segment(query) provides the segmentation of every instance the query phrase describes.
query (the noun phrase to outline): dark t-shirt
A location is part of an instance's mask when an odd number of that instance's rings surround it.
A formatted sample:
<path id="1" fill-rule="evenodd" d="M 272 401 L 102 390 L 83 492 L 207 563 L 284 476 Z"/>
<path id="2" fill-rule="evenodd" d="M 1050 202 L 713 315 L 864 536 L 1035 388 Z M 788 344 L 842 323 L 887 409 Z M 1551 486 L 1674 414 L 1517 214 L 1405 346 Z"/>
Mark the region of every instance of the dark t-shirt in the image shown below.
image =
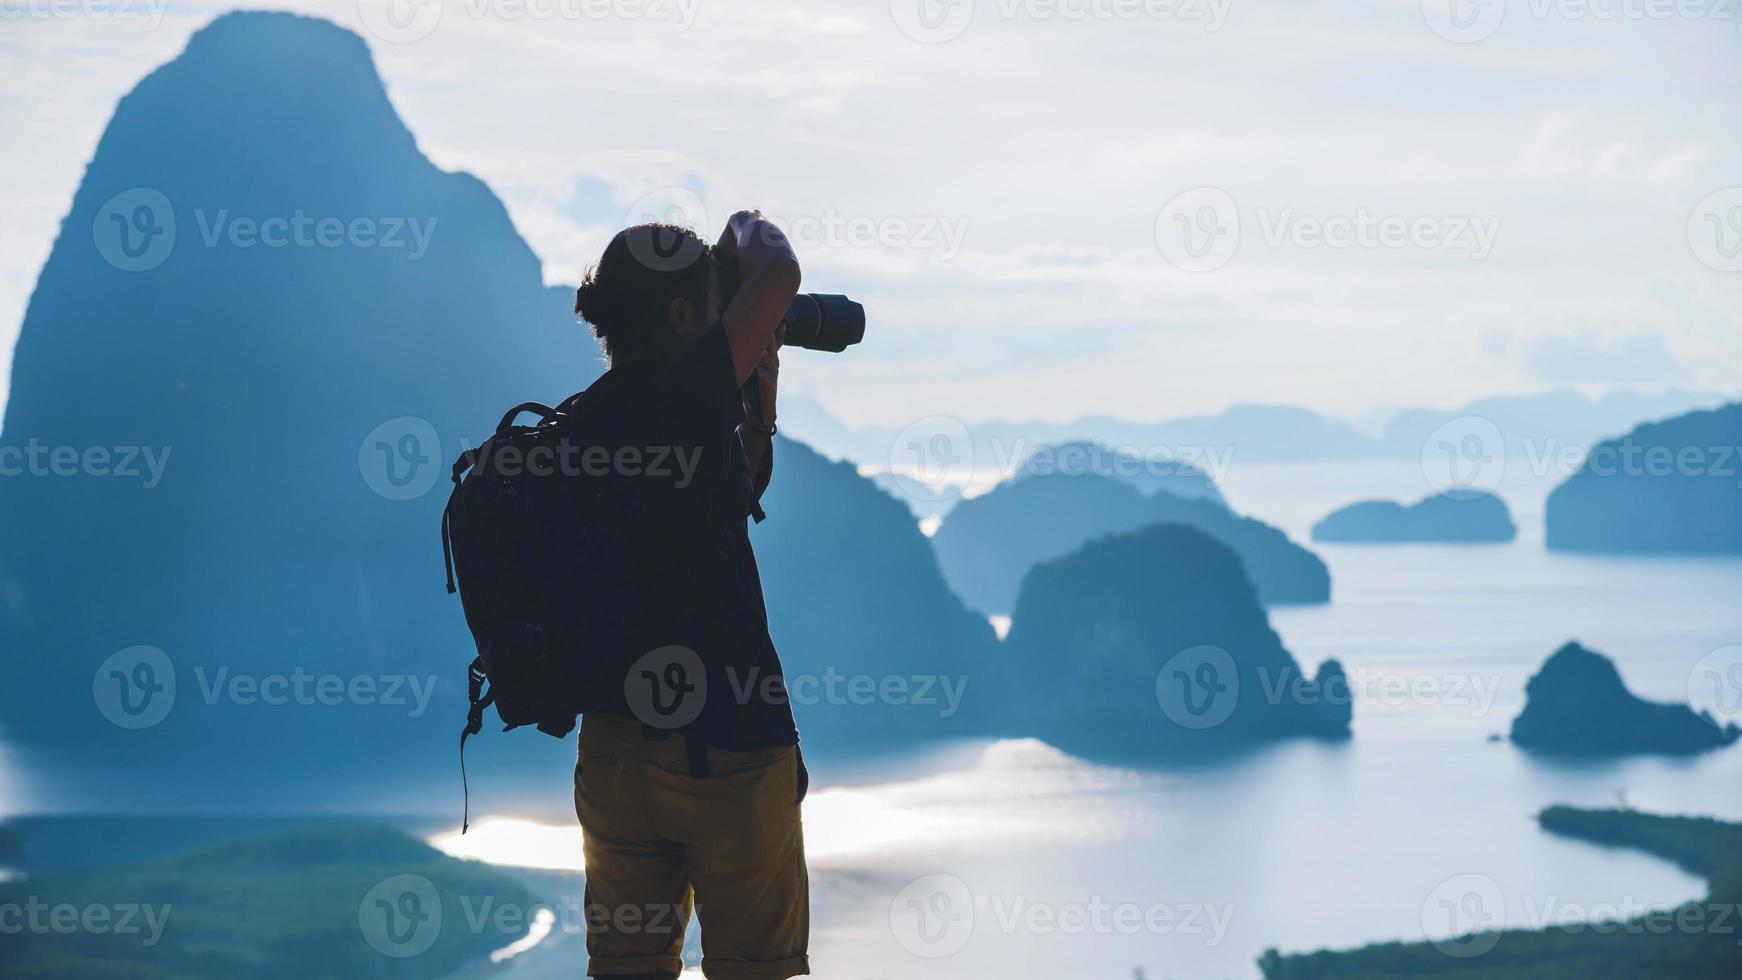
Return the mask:
<path id="1" fill-rule="evenodd" d="M 736 431 L 745 416 L 725 329 L 717 323 L 667 363 L 633 362 L 614 367 L 591 388 L 588 411 L 609 412 L 618 422 L 609 447 L 632 510 L 631 535 L 645 559 L 638 572 L 647 577 L 655 627 L 647 642 L 669 652 L 649 655 L 631 677 L 630 716 L 700 736 L 708 744 L 738 750 L 797 744 L 798 736 L 788 701 L 780 662 L 770 636 L 759 573 L 748 533 L 748 516 L 755 503 L 753 481 Z M 680 664 L 678 689 L 664 686 L 673 663 Z M 698 661 L 705 675 L 705 688 L 686 675 Z"/>

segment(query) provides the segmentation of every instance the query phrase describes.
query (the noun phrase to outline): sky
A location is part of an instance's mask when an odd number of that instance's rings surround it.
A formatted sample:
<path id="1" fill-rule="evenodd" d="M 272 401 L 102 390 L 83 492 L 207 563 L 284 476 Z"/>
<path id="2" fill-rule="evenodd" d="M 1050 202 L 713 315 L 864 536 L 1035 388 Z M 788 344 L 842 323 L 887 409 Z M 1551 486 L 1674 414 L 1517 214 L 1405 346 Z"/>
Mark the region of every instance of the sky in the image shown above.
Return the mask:
<path id="1" fill-rule="evenodd" d="M 1135 420 L 1212 413 L 1235 403 L 1299 404 L 1349 418 L 1389 405 L 1457 406 L 1478 397 L 1560 388 L 1742 390 L 1742 12 L 1742 0 L 807 0 L 355 0 L 271 5 L 329 18 L 366 37 L 400 114 L 437 165 L 478 175 L 497 192 L 554 283 L 574 283 L 619 226 L 676 214 L 712 233 L 738 207 L 760 207 L 793 235 L 810 290 L 848 292 L 868 307 L 867 343 L 844 355 L 789 353 L 781 382 L 854 425 L 905 424 L 918 410 L 966 419 L 1061 420 L 1101 413 Z M 9 354 L 37 275 L 117 99 L 228 5 L 162 0 L 0 0 L 0 349 Z"/>

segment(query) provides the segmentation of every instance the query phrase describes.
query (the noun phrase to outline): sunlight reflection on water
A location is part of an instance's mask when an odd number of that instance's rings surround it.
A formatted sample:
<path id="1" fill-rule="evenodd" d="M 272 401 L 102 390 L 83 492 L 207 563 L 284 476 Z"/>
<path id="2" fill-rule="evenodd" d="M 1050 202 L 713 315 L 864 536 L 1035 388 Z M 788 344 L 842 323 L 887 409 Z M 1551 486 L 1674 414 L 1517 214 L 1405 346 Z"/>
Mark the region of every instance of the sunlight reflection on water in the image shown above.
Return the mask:
<path id="1" fill-rule="evenodd" d="M 1048 839 L 1069 839 L 1092 833 L 1106 839 L 1142 820 L 1136 810 L 1082 806 L 1084 794 L 1121 793 L 1146 784 L 1152 777 L 1087 763 L 1030 738 L 993 742 L 983 752 L 975 766 L 904 781 L 867 786 L 835 787 L 814 790 L 803 804 L 807 860 L 812 866 L 847 868 L 864 865 L 873 858 L 922 850 L 950 850 L 965 847 L 999 848 Z M 573 824 L 554 825 L 517 817 L 487 816 L 475 822 L 463 838 L 456 829 L 433 835 L 428 843 L 451 856 L 508 866 L 565 871 L 584 871 L 580 829 Z"/>

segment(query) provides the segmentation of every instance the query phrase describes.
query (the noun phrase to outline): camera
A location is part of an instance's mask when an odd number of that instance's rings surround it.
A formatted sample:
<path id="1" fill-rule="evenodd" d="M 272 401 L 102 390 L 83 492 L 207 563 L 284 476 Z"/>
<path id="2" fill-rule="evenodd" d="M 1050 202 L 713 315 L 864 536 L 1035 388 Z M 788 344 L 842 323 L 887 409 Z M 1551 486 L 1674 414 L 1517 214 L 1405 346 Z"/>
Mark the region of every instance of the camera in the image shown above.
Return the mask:
<path id="1" fill-rule="evenodd" d="M 866 323 L 865 313 L 862 305 L 841 294 L 804 294 L 795 296 L 782 320 L 785 346 L 838 353 L 863 340 Z M 728 263 L 716 262 L 723 302 L 729 305 L 740 284 L 737 270 Z"/>
<path id="2" fill-rule="evenodd" d="M 837 353 L 863 340 L 866 322 L 863 306 L 841 294 L 799 294 L 792 302 L 782 322 L 785 328 L 784 345 Z"/>

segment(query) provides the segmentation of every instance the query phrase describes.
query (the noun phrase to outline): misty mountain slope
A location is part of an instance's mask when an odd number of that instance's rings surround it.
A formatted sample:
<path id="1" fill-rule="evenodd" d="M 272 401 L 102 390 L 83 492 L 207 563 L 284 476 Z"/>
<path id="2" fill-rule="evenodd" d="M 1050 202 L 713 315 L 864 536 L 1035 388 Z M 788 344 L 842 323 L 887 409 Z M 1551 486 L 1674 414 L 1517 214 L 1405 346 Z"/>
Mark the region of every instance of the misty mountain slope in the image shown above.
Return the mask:
<path id="1" fill-rule="evenodd" d="M 932 540 L 947 580 L 969 606 L 992 615 L 1010 611 L 1023 577 L 1036 563 L 1062 556 L 1097 536 L 1131 530 L 1161 521 L 1196 526 L 1236 550 L 1266 603 L 1305 603 L 1329 601 L 1331 579 L 1324 563 L 1281 531 L 1255 519 L 1240 516 L 1207 499 L 1188 500 L 1163 492 L 1147 496 L 1128 484 L 1109 476 L 1052 474 L 1006 481 L 982 496 L 961 502 L 945 519 Z"/>
<path id="2" fill-rule="evenodd" d="M 265 786 L 271 770 L 332 767 L 332 749 L 375 745 L 396 770 L 450 769 L 469 644 L 457 602 L 444 594 L 437 527 L 451 458 L 484 435 L 507 406 L 526 398 L 559 399 L 598 373 L 598 351 L 490 191 L 478 179 L 432 166 L 390 104 L 362 39 L 328 22 L 285 14 L 250 13 L 221 16 L 121 100 L 85 174 L 31 300 L 17 347 L 2 446 L 44 450 L 42 468 L 0 482 L 0 635 L 15 679 L 0 692 L 5 738 L 12 743 L 54 742 L 69 764 L 99 761 L 141 806 L 179 795 L 145 771 L 192 757 L 214 778 L 233 777 L 235 799 Z M 275 705 L 260 700 L 259 683 L 300 677 L 372 678 L 377 688 L 327 697 L 309 686 Z M 161 650 L 166 662 L 105 664 L 110 655 L 141 644 Z M 50 450 L 74 454 L 78 464 L 57 475 Z"/>
<path id="3" fill-rule="evenodd" d="M 904 505 L 842 462 L 831 462 L 807 446 L 781 437 L 776 448 L 776 472 L 764 501 L 768 519 L 753 529 L 771 627 L 793 693 L 795 714 L 806 744 L 838 745 L 851 734 L 900 733 L 959 734 L 977 726 L 986 709 L 981 690 L 998 650 L 989 622 L 967 609 L 945 583 L 934 554 Z M 964 692 L 953 712 L 932 681 L 934 697 L 921 698 L 916 689 L 893 697 L 860 698 L 845 694 L 846 678 L 904 678 L 945 675 Z M 840 678 L 841 693 L 830 695 L 825 685 L 831 672 Z"/>
<path id="4" fill-rule="evenodd" d="M 1580 469 L 1550 493 L 1546 507 L 1547 545 L 1554 550 L 1601 552 L 1742 554 L 1742 402 L 1716 409 L 1693 412 L 1663 421 L 1642 425 L 1623 436 L 1603 441 L 1591 449 Z"/>

